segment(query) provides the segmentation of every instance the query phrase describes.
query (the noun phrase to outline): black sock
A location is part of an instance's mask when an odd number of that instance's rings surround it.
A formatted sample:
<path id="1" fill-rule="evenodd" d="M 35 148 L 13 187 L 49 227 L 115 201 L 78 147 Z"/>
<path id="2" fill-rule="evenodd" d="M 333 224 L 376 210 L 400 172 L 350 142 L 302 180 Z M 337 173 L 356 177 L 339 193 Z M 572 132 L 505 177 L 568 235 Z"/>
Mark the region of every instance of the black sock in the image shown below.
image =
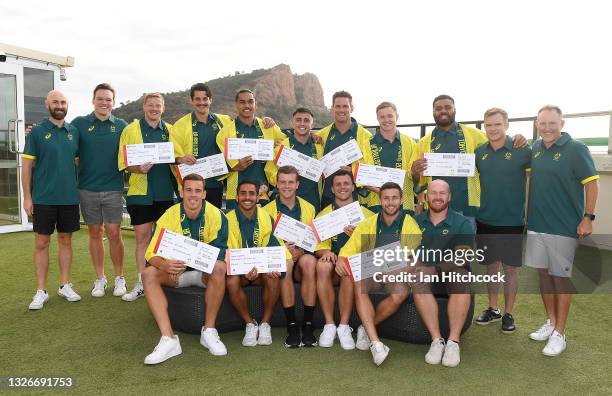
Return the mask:
<path id="1" fill-rule="evenodd" d="M 312 324 L 314 311 L 315 306 L 310 306 L 304 305 L 304 323 L 307 324 Z"/>
<path id="2" fill-rule="evenodd" d="M 284 310 L 286 317 L 287 323 L 288 325 L 293 323 L 294 324 L 296 323 L 296 319 L 294 306 L 292 306 L 284 308 Z"/>

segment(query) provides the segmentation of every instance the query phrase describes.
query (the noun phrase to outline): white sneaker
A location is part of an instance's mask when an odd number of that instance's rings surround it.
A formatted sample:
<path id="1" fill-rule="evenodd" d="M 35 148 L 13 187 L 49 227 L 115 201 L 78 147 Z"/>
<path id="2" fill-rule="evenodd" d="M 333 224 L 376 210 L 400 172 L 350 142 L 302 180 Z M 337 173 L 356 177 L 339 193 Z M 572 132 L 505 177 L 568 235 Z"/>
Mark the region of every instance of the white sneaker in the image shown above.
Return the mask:
<path id="1" fill-rule="evenodd" d="M 125 301 L 129 302 L 134 301 L 139 298 L 143 296 L 145 292 L 144 291 L 143 284 L 140 282 L 136 282 L 135 286 L 134 287 L 130 292 L 126 293 L 122 296 L 122 300 Z"/>
<path id="2" fill-rule="evenodd" d="M 201 345 L 208 349 L 211 354 L 215 356 L 222 356 L 227 355 L 227 350 L 225 346 L 220 339 L 217 330 L 214 328 L 206 328 L 202 327 L 200 341 Z"/>
<path id="3" fill-rule="evenodd" d="M 429 350 L 425 356 L 425 361 L 429 364 L 436 365 L 441 363 L 443 354 L 445 349 L 445 344 L 443 338 L 439 338 L 438 340 L 433 340 L 430 346 Z"/>
<path id="4" fill-rule="evenodd" d="M 94 297 L 103 297 L 105 294 L 105 290 L 107 286 L 107 281 L 105 277 L 101 279 L 96 279 L 94 282 L 94 286 L 90 294 Z"/>
<path id="5" fill-rule="evenodd" d="M 349 350 L 355 349 L 355 342 L 352 337 L 352 333 L 353 329 L 347 325 L 343 324 L 340 324 L 337 329 L 337 335 L 341 345 L 342 349 Z"/>
<path id="6" fill-rule="evenodd" d="M 318 342 L 319 347 L 332 347 L 337 333 L 337 327 L 333 324 L 325 324 L 323 329 L 319 337 Z"/>
<path id="7" fill-rule="evenodd" d="M 113 295 L 118 297 L 122 296 L 127 293 L 125 278 L 121 276 L 117 276 L 115 279 L 114 289 L 113 291 Z"/>
<path id="8" fill-rule="evenodd" d="M 48 293 L 44 290 L 38 289 L 36 293 L 33 298 L 32 302 L 30 303 L 29 308 L 31 310 L 38 310 L 42 309 L 44 304 L 48 301 L 49 297 Z"/>
<path id="9" fill-rule="evenodd" d="M 455 367 L 459 365 L 460 361 L 460 348 L 458 343 L 449 339 L 444 350 L 444 354 L 442 360 L 442 365 L 448 367 Z"/>
<path id="10" fill-rule="evenodd" d="M 269 323 L 264 322 L 259 325 L 259 332 L 257 342 L 258 345 L 271 345 L 272 343 L 271 327 L 270 327 Z"/>
<path id="11" fill-rule="evenodd" d="M 68 283 L 58 289 L 58 295 L 59 295 L 67 300 L 67 301 L 72 302 L 80 301 L 81 297 L 74 291 L 72 283 Z"/>
<path id="12" fill-rule="evenodd" d="M 566 348 L 566 342 L 565 335 L 561 335 L 555 329 L 549 338 L 547 343 L 542 352 L 545 356 L 557 356 L 563 352 Z"/>
<path id="13" fill-rule="evenodd" d="M 549 318 L 547 321 L 537 330 L 529 335 L 530 339 L 537 341 L 545 341 L 550 337 L 554 330 L 554 327 Z"/>
<path id="14" fill-rule="evenodd" d="M 179 339 L 177 335 L 173 336 L 175 337 L 162 336 L 159 342 L 152 353 L 145 357 L 144 363 L 148 365 L 157 364 L 165 361 L 169 359 L 182 353 L 182 350 L 180 344 Z"/>
<path id="15" fill-rule="evenodd" d="M 364 351 L 368 350 L 371 346 L 371 342 L 364 327 L 360 325 L 357 330 L 357 338 L 356 345 L 357 349 Z"/>
<path id="16" fill-rule="evenodd" d="M 375 341 L 371 343 L 370 348 L 369 348 L 372 354 L 372 359 L 375 364 L 379 366 L 384 362 L 388 355 L 390 350 L 386 345 L 379 341 Z"/>
<path id="17" fill-rule="evenodd" d="M 256 346 L 257 344 L 258 325 L 255 323 L 247 323 L 245 330 L 245 335 L 242 341 L 242 345 L 251 347 L 252 346 Z"/>

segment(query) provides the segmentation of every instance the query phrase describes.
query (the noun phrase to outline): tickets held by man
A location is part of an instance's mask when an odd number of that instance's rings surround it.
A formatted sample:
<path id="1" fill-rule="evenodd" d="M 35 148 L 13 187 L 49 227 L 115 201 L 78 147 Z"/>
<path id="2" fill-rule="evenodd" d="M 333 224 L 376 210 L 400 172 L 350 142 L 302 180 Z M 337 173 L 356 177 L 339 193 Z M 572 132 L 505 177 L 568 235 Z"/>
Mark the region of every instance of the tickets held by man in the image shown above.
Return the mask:
<path id="1" fill-rule="evenodd" d="M 227 158 L 228 152 L 226 145 L 227 139 L 233 138 L 248 139 L 267 139 L 278 143 L 287 137 L 276 124 L 271 126 L 265 124 L 263 119 L 256 117 L 257 104 L 254 91 L 243 89 L 236 92 L 235 101 L 237 116 L 235 120 L 224 125 L 217 135 L 216 142 L 219 148 Z M 227 159 L 230 172 L 226 180 L 226 208 L 230 210 L 236 208 L 236 193 L 238 184 L 244 180 L 256 181 L 258 188 L 258 201 L 263 204 L 269 202 L 269 184 L 273 184 L 276 168 L 272 159 L 268 161 L 256 160 L 251 155 L 238 159 Z"/>
<path id="2" fill-rule="evenodd" d="M 334 92 L 332 99 L 332 110 L 334 118 L 334 122 L 318 131 L 317 135 L 321 137 L 322 141 L 324 155 L 329 153 L 352 139 L 356 141 L 362 153 L 365 153 L 370 143 L 371 133 L 350 116 L 354 109 L 352 102 L 352 96 L 349 92 L 343 91 Z M 321 206 L 323 208 L 330 204 L 334 199 L 331 189 L 332 177 L 326 178 L 323 186 Z M 350 164 L 346 164 L 342 169 L 350 170 Z M 354 198 L 357 198 L 357 191 L 353 192 Z"/>
<path id="3" fill-rule="evenodd" d="M 315 275 L 317 258 L 294 244 L 298 241 L 283 240 L 294 259 L 288 263 L 286 276 L 281 281 L 281 299 L 287 322 L 287 336 L 285 340 L 285 347 L 294 348 L 302 345 L 310 347 L 317 345 L 313 332 L 313 315 L 316 302 L 316 292 Z M 315 216 L 315 208 L 304 199 L 296 196 L 300 183 L 298 172 L 294 166 L 283 166 L 278 169 L 277 180 L 278 196 L 263 208 L 276 220 L 279 213 L 293 218 L 310 227 Z M 294 278 L 301 283 L 300 289 L 304 306 L 304 321 L 302 325 L 302 334 L 297 323 L 295 312 L 295 297 Z"/>
<path id="4" fill-rule="evenodd" d="M 315 253 L 318 259 L 317 263 L 316 280 L 318 297 L 325 320 L 325 325 L 318 341 L 318 345 L 322 347 L 332 347 L 337 336 L 343 349 L 350 350 L 355 348 L 355 342 L 352 336 L 352 330 L 348 324 L 351 315 L 354 298 L 354 286 L 350 277 L 342 272 L 338 273 L 338 254 L 353 232 L 355 226 L 347 225 L 343 233 L 318 243 Z M 317 218 L 327 215 L 333 211 L 340 209 L 355 202 L 353 195 L 355 188 L 352 171 L 341 169 L 331 177 L 331 190 L 334 200 L 318 214 Z M 334 311 L 335 300 L 334 283 L 340 285 L 339 297 L 340 319 L 339 325 L 335 326 Z M 372 216 L 374 213 L 361 205 L 361 210 L 365 218 Z"/>
<path id="5" fill-rule="evenodd" d="M 157 364 L 182 353 L 178 336 L 173 333 L 169 319 L 167 298 L 161 287 L 181 287 L 196 286 L 205 288 L 205 319 L 201 332 L 200 342 L 213 355 L 218 356 L 227 355 L 227 349 L 220 339 L 215 326 L 216 317 L 221 305 L 225 291 L 225 283 L 226 267 L 225 262 L 226 248 L 238 245 L 228 230 L 228 220 L 221 210 L 206 201 L 205 180 L 198 174 L 189 174 L 183 180 L 181 193 L 183 201 L 172 206 L 159 218 L 154 236 L 147 249 L 145 257 L 149 265 L 144 269 L 143 278 L 146 299 L 150 310 L 161 332 L 161 338 L 154 351 L 145 358 L 145 364 Z M 172 231 L 218 248 L 219 254 L 210 274 L 204 273 L 188 267 L 184 261 L 158 255 L 155 248 L 163 230 Z"/>
<path id="6" fill-rule="evenodd" d="M 369 217 L 358 224 L 347 242 L 340 251 L 336 271 L 339 275 L 346 277 L 349 273 L 349 269 L 345 263 L 346 258 L 395 242 L 398 242 L 409 249 L 416 249 L 420 243 L 421 231 L 411 212 L 402 208 L 403 197 L 401 188 L 397 183 L 387 182 L 382 185 L 378 192 L 381 209 L 379 213 Z M 356 346 L 360 350 L 371 350 L 373 362 L 378 366 L 382 365 L 389 353 L 389 348 L 380 341 L 376 330 L 377 326 L 396 312 L 409 295 L 408 285 L 403 282 L 387 282 L 377 283 L 371 278 L 356 282 L 354 292 L 356 308 L 362 323 L 358 328 Z M 374 308 L 368 294 L 382 287 L 389 294 Z"/>
<path id="7" fill-rule="evenodd" d="M 403 195 L 402 209 L 414 212 L 414 207 L 415 195 L 413 189 L 413 181 L 409 174 L 413 163 L 418 157 L 417 149 L 415 141 L 410 137 L 404 134 L 401 134 L 397 128 L 397 121 L 399 116 L 396 106 L 390 102 L 381 102 L 376 109 L 376 114 L 379 125 L 376 129 L 375 133 L 370 140 L 370 144 L 365 148 L 363 163 L 375 165 L 389 168 L 405 170 L 407 173 L 401 186 L 403 190 L 402 197 Z M 364 186 L 370 191 L 365 202 L 366 206 L 373 211 L 379 211 L 381 207 L 378 192 L 378 188 L 370 186 Z"/>
<path id="8" fill-rule="evenodd" d="M 246 324 L 244 337 L 242 342 L 242 346 L 271 345 L 272 339 L 270 321 L 280 294 L 281 277 L 281 273 L 273 271 L 267 273 L 259 274 L 255 266 L 251 271 L 244 275 L 228 275 L 226 281 L 227 289 L 230 301 Z M 257 205 L 258 187 L 256 182 L 249 180 L 241 180 L 237 187 L 237 207 L 227 213 L 229 230 L 237 244 L 236 248 L 250 249 L 255 248 L 284 246 L 284 243 L 273 235 L 274 220 L 267 211 Z M 263 315 L 259 323 L 251 316 L 247 304 L 247 297 L 242 288 L 250 284 L 262 285 L 264 290 L 264 306 Z M 291 254 L 287 249 L 285 253 L 288 268 L 293 262 Z"/>
<path id="9" fill-rule="evenodd" d="M 145 267 L 145 252 L 150 241 L 154 223 L 158 220 L 165 211 L 174 204 L 175 195 L 174 190 L 175 181 L 170 165 L 162 163 L 158 164 L 146 163 L 139 165 L 128 166 L 126 145 L 134 144 L 163 143 L 170 141 L 171 125 L 161 118 L 164 111 L 164 97 L 159 93 L 149 93 L 144 95 L 143 102 L 144 117 L 131 123 L 125 127 L 121 136 L 118 157 L 118 171 L 126 171 L 130 174 L 129 181 L 129 188 L 126 200 L 127 208 L 135 233 L 136 244 L 135 251 L 135 258 L 138 275 L 134 288 L 122 296 L 123 301 L 133 301 L 144 295 L 144 289 L 142 284 L 141 275 Z"/>

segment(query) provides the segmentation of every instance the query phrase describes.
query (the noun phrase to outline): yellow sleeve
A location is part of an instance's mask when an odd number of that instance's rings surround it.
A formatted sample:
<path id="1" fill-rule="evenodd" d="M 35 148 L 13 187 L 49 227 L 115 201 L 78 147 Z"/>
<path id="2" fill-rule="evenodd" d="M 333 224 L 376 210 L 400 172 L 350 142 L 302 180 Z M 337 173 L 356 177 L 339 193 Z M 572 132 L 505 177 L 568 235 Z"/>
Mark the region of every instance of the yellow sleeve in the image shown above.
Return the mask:
<path id="1" fill-rule="evenodd" d="M 153 236 L 149 244 L 145 253 L 145 260 L 149 261 L 157 255 L 154 252 L 157 245 L 162 236 L 160 231 L 163 229 L 169 229 L 172 231 L 174 225 L 172 221 L 172 216 L 177 214 L 175 212 L 172 208 L 167 211 L 160 217 L 156 223 L 155 231 Z"/>
<path id="2" fill-rule="evenodd" d="M 171 129 L 170 134 L 169 140 L 173 143 L 174 147 L 174 152 L 175 158 L 184 157 L 188 152 L 188 148 L 186 143 L 187 137 L 182 123 L 177 122 Z"/>
<path id="3" fill-rule="evenodd" d="M 350 238 L 340 250 L 338 257 L 348 257 L 362 252 L 362 236 L 366 221 L 362 221 L 354 230 Z"/>
<path id="4" fill-rule="evenodd" d="M 119 144 L 118 157 L 118 170 L 121 171 L 125 170 L 127 168 L 126 159 L 125 155 L 126 155 L 124 146 L 129 143 L 129 137 L 128 139 L 129 129 L 127 132 L 124 128 L 124 130 L 121 135 Z"/>
<path id="5" fill-rule="evenodd" d="M 281 129 L 276 125 L 272 128 L 273 132 L 273 138 L 275 142 L 275 145 L 279 144 L 279 143 L 284 141 L 287 137 L 285 133 L 283 133 Z"/>
<path id="6" fill-rule="evenodd" d="M 233 126 L 230 124 L 226 124 L 218 133 L 216 138 L 216 142 L 221 152 L 221 153 L 225 154 L 226 149 L 225 146 L 225 139 L 230 137 L 230 130 Z M 235 167 L 239 161 L 237 160 L 230 160 L 226 159 L 227 164 L 230 168 L 231 173 L 231 168 Z"/>

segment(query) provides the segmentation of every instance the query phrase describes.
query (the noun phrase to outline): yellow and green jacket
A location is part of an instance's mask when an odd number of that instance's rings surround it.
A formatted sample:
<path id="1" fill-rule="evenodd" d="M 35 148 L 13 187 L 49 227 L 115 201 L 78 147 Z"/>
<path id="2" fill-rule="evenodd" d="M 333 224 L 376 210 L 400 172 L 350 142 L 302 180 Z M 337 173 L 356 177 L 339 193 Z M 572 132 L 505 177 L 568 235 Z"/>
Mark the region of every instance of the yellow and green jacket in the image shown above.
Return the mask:
<path id="1" fill-rule="evenodd" d="M 118 154 L 118 170 L 123 171 L 127 169 L 127 164 L 125 160 L 124 153 L 125 151 L 124 146 L 128 144 L 143 144 L 142 134 L 139 120 L 135 120 L 126 126 L 123 131 L 120 138 Z M 147 174 L 131 173 L 129 179 L 129 189 L 127 194 L 128 196 L 137 195 L 147 195 L 148 189 Z M 164 121 L 164 123 L 169 134 L 169 142 L 172 138 L 172 125 Z M 172 174 L 176 177 L 176 173 L 172 164 L 169 164 Z"/>
<path id="2" fill-rule="evenodd" d="M 231 171 L 231 169 L 238 164 L 239 160 L 226 160 L 230 169 L 229 174 L 225 177 L 227 178 L 226 193 L 226 199 L 230 200 L 235 200 L 237 195 L 238 175 L 238 171 Z M 221 151 L 221 152 L 225 154 L 225 138 L 236 138 L 237 134 L 235 122 L 227 122 L 217 135 L 217 144 Z M 270 128 L 264 128 L 263 119 L 256 117 L 256 121 L 259 125 L 265 139 L 270 139 L 278 142 L 286 139 L 286 135 L 276 125 Z M 270 184 L 275 185 L 276 177 L 276 167 L 273 161 L 267 161 L 264 167 L 264 171 L 267 179 Z"/>
<path id="3" fill-rule="evenodd" d="M 172 126 L 173 132 L 170 139 L 174 144 L 175 159 L 189 154 L 193 154 L 193 124 L 192 113 L 188 113 L 175 122 L 176 123 Z M 233 122 L 233 120 L 230 116 L 214 113 L 215 121 L 220 131 L 225 125 Z"/>
<path id="4" fill-rule="evenodd" d="M 281 141 L 279 145 L 275 146 L 274 153 L 276 159 L 278 155 L 281 145 L 291 148 L 288 136 Z M 323 151 L 324 149 L 323 145 L 315 143 L 316 159 L 320 159 L 323 155 Z M 271 177 L 273 178 L 273 182 L 270 184 L 276 185 L 278 167 L 275 163 L 275 171 Z M 319 196 L 322 191 L 322 183 L 323 177 L 319 181 Z"/>
<path id="5" fill-rule="evenodd" d="M 488 140 L 485 133 L 473 127 L 459 123 L 459 126 L 462 130 L 465 138 L 466 146 L 466 153 L 474 153 L 477 147 L 487 142 Z M 468 193 L 468 206 L 479 207 L 480 205 L 480 184 L 478 171 L 476 169 L 474 176 L 467 177 Z M 423 154 L 431 152 L 432 132 L 430 132 L 418 141 L 417 145 L 418 151 L 418 158 L 422 158 Z M 424 176 L 420 176 L 420 187 L 425 188 L 428 183 L 432 181 L 432 177 Z"/>
<path id="6" fill-rule="evenodd" d="M 333 251 L 333 245 L 338 245 L 343 246 L 349 238 L 344 232 L 340 234 L 326 240 L 324 240 L 318 243 L 314 251 L 325 250 L 329 250 Z M 330 213 L 334 210 L 335 202 L 334 204 L 330 204 L 323 209 L 317 214 L 316 218 L 324 216 Z M 371 217 L 375 215 L 375 213 L 363 206 L 361 206 L 362 213 L 366 219 Z"/>
<path id="7" fill-rule="evenodd" d="M 305 200 L 299 197 L 295 197 L 300 206 L 301 217 L 299 221 L 307 225 L 311 225 L 314 218 L 316 214 L 314 206 Z M 271 218 L 277 219 L 278 213 L 277 205 L 275 200 L 273 200 L 262 208 L 273 217 Z"/>
<path id="8" fill-rule="evenodd" d="M 414 211 L 414 185 L 411 173 L 412 164 L 418 157 L 417 143 L 410 137 L 404 134 L 400 133 L 400 138 L 402 165 L 401 168 L 406 171 L 406 175 L 402 192 L 403 209 Z M 376 161 L 374 153 L 369 144 L 364 152 L 364 158 L 360 161 L 367 164 L 380 166 L 380 161 Z M 369 207 L 380 205 L 379 194 L 370 191 L 364 200 L 364 204 Z"/>

